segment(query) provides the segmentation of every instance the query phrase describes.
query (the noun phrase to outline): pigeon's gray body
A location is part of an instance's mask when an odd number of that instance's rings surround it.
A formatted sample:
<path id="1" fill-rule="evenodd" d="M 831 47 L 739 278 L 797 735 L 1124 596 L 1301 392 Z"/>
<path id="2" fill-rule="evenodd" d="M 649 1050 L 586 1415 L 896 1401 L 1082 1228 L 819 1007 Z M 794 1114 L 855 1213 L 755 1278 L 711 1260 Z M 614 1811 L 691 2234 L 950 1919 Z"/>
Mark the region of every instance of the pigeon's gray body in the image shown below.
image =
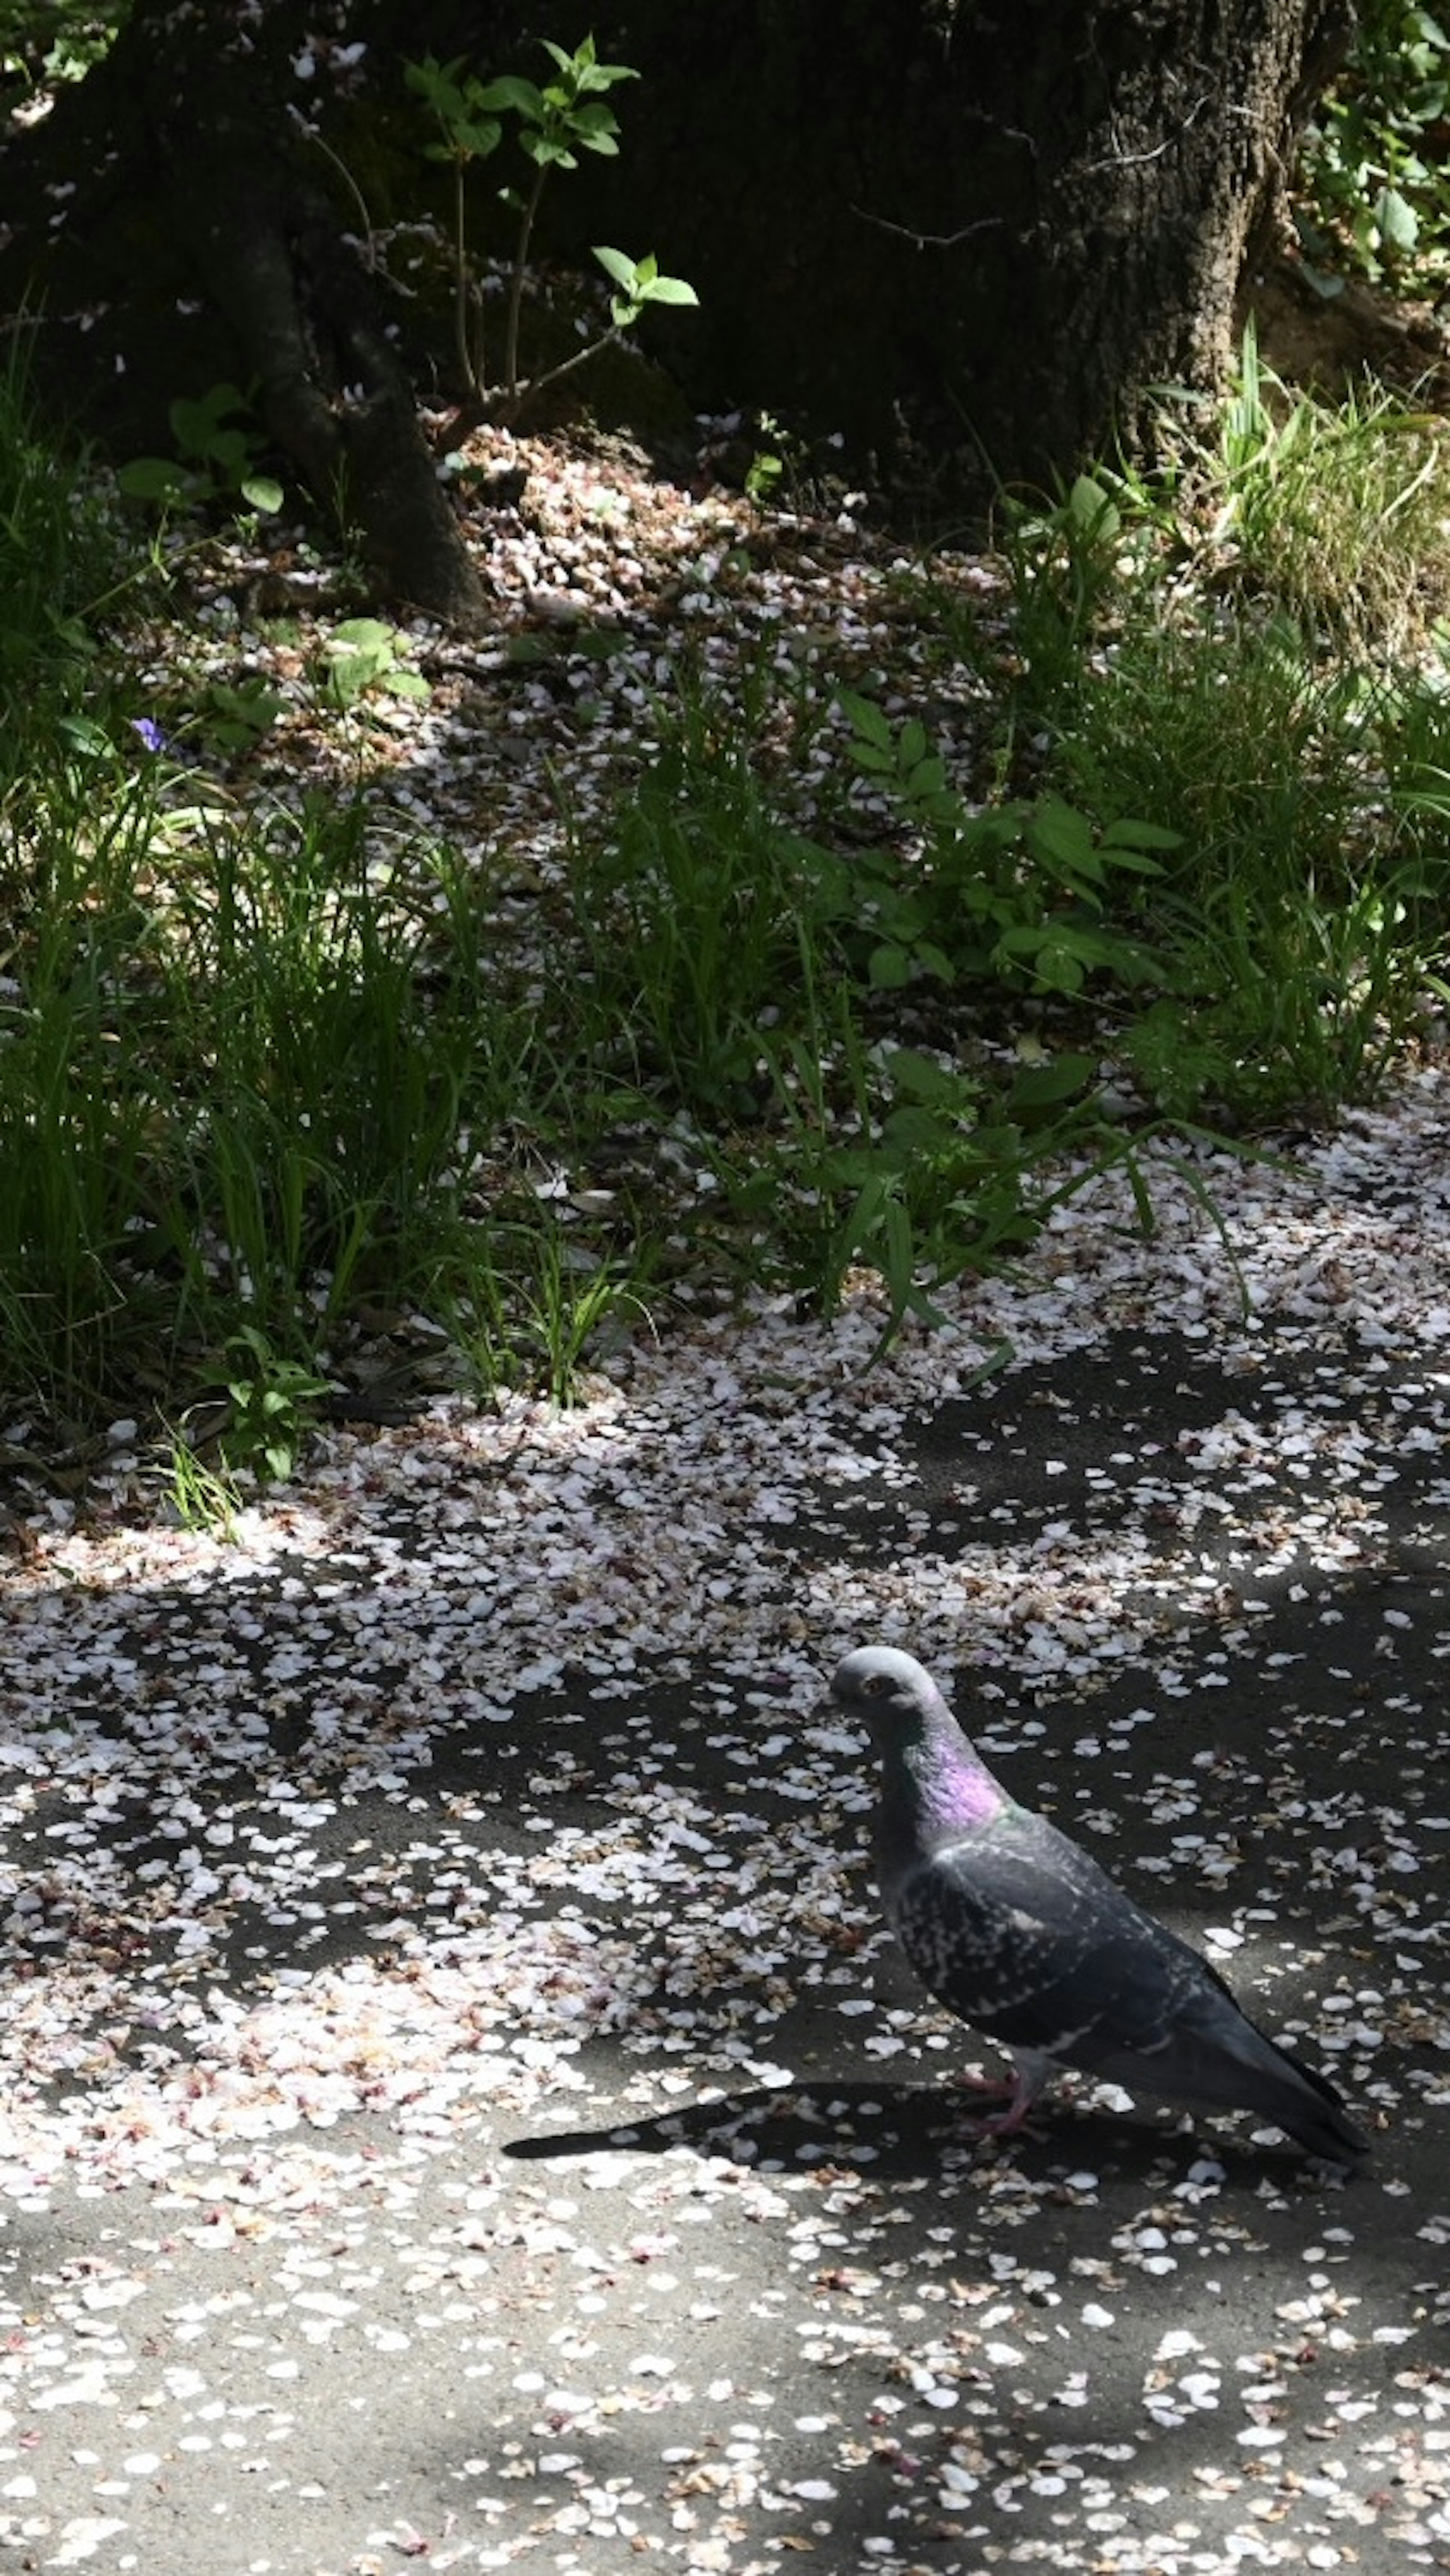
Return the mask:
<path id="1" fill-rule="evenodd" d="M 1016 1806 L 982 1763 L 925 1670 L 909 1656 L 891 1648 L 866 1648 L 843 1661 L 831 1685 L 839 1704 L 867 1726 L 883 1757 L 875 1849 L 883 1904 L 914 1973 L 949 2011 L 996 2039 L 1017 2068 L 1012 2100 L 995 2127 L 1015 2129 L 1052 2073 L 1067 2068 L 1196 2107 L 1246 2110 L 1284 2130 L 1312 2154 L 1343 2164 L 1369 2148 L 1327 2079 L 1301 2065 L 1251 2024 L 1209 1962 L 1137 1906 L 1088 1855 L 1044 1818 Z"/>

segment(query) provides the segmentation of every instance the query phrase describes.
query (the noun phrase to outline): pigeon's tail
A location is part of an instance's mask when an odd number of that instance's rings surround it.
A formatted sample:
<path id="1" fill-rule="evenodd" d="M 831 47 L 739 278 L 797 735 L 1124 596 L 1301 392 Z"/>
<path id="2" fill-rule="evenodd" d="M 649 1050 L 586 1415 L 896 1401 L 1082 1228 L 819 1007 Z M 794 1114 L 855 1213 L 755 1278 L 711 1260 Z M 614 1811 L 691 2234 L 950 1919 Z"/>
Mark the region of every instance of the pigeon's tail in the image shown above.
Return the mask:
<path id="1" fill-rule="evenodd" d="M 1310 2154 L 1340 2164 L 1357 2163 L 1370 2152 L 1371 2141 L 1349 2114 L 1337 2090 L 1327 2078 L 1267 2041 L 1276 2062 L 1269 2079 L 1258 2086 L 1247 2107 L 1279 2126 Z"/>
<path id="2" fill-rule="evenodd" d="M 1370 2152 L 1371 2141 L 1356 2124 L 1330 2080 L 1283 2049 L 1243 2015 L 1215 1975 L 1170 2026 L 1161 2045 L 1131 2051 L 1094 2051 L 1090 2059 L 1078 2059 L 1096 2075 L 1204 2109 L 1240 2110 L 1281 2129 L 1311 2155 L 1340 2164 L 1355 2164 Z"/>
<path id="3" fill-rule="evenodd" d="M 1213 2045 L 1205 2052 L 1190 2051 L 1195 2060 L 1179 2090 L 1180 2099 L 1218 2102 L 1241 2109 L 1282 2129 L 1311 2155 L 1342 2164 L 1356 2163 L 1370 2152 L 1370 2140 L 1351 2117 L 1336 2087 L 1328 2078 L 1290 2054 L 1232 2006 L 1232 2020 L 1216 2009 L 1211 2023 Z"/>

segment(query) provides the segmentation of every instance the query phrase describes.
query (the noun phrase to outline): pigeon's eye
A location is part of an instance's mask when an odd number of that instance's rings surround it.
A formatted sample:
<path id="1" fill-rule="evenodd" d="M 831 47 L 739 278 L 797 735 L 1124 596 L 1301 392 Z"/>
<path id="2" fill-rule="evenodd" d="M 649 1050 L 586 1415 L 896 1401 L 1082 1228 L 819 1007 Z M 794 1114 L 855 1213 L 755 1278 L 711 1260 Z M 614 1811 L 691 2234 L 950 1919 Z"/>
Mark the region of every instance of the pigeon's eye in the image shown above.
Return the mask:
<path id="1" fill-rule="evenodd" d="M 887 1694 L 890 1688 L 889 1676 L 878 1673 L 869 1676 L 865 1679 L 862 1686 L 864 1694 L 873 1697 L 881 1696 Z"/>

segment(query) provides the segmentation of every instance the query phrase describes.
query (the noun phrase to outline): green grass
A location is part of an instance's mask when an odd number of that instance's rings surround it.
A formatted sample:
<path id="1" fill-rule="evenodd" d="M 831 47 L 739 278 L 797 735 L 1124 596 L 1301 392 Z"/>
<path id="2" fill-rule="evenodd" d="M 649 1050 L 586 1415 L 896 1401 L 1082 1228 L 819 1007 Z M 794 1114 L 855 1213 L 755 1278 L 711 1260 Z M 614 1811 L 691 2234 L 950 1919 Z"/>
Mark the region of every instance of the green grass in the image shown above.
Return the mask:
<path id="1" fill-rule="evenodd" d="M 1180 1125 L 1248 1136 L 1374 1095 L 1445 990 L 1450 927 L 1450 693 L 1432 622 L 1442 566 L 1443 432 L 1377 402 L 1312 410 L 1268 380 L 1248 345 L 1234 399 L 1218 420 L 1180 419 L 1155 476 L 1102 466 L 1007 523 L 1013 610 L 985 621 L 963 590 L 924 569 L 915 594 L 936 681 L 964 672 L 983 723 L 967 769 L 946 762 L 924 717 L 843 686 L 834 703 L 785 658 L 709 684 L 690 666 L 643 723 L 640 765 L 613 805 L 568 818 L 565 868 L 522 931 L 507 926 L 508 850 L 464 857 L 386 824 L 361 796 L 216 798 L 136 739 L 122 615 L 137 568 L 37 431 L 15 385 L 0 398 L 0 569 L 11 570 L 0 652 L 30 673 L 23 714 L 0 749 L 0 1398 L 8 1423 L 42 1452 L 81 1443 L 120 1413 L 168 1426 L 172 1507 L 184 1518 L 230 1527 L 248 1480 L 289 1474 L 323 1403 L 358 1379 L 368 1342 L 401 1329 L 415 1384 L 534 1386 L 565 1403 L 615 1335 L 668 1331 L 675 1297 L 788 1290 L 828 1312 L 862 1267 L 885 1282 L 887 1334 L 964 1270 L 1026 1255 L 1048 1211 L 1096 1169 L 1121 1164 L 1151 1223 L 1144 1145 Z"/>

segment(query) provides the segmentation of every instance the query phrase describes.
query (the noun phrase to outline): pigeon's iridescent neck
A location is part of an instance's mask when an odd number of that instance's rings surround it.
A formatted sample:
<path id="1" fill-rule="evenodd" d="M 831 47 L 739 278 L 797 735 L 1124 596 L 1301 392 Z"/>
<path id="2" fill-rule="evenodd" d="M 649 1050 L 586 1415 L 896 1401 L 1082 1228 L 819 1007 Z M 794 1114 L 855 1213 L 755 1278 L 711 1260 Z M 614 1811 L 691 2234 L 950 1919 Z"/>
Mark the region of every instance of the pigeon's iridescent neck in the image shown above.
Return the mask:
<path id="1" fill-rule="evenodd" d="M 910 1811 L 910 1830 L 919 1847 L 932 1848 L 952 1841 L 990 1821 L 1006 1804 L 1002 1791 L 955 1730 L 927 1728 L 903 1751 L 899 1779 L 905 1803 Z"/>

